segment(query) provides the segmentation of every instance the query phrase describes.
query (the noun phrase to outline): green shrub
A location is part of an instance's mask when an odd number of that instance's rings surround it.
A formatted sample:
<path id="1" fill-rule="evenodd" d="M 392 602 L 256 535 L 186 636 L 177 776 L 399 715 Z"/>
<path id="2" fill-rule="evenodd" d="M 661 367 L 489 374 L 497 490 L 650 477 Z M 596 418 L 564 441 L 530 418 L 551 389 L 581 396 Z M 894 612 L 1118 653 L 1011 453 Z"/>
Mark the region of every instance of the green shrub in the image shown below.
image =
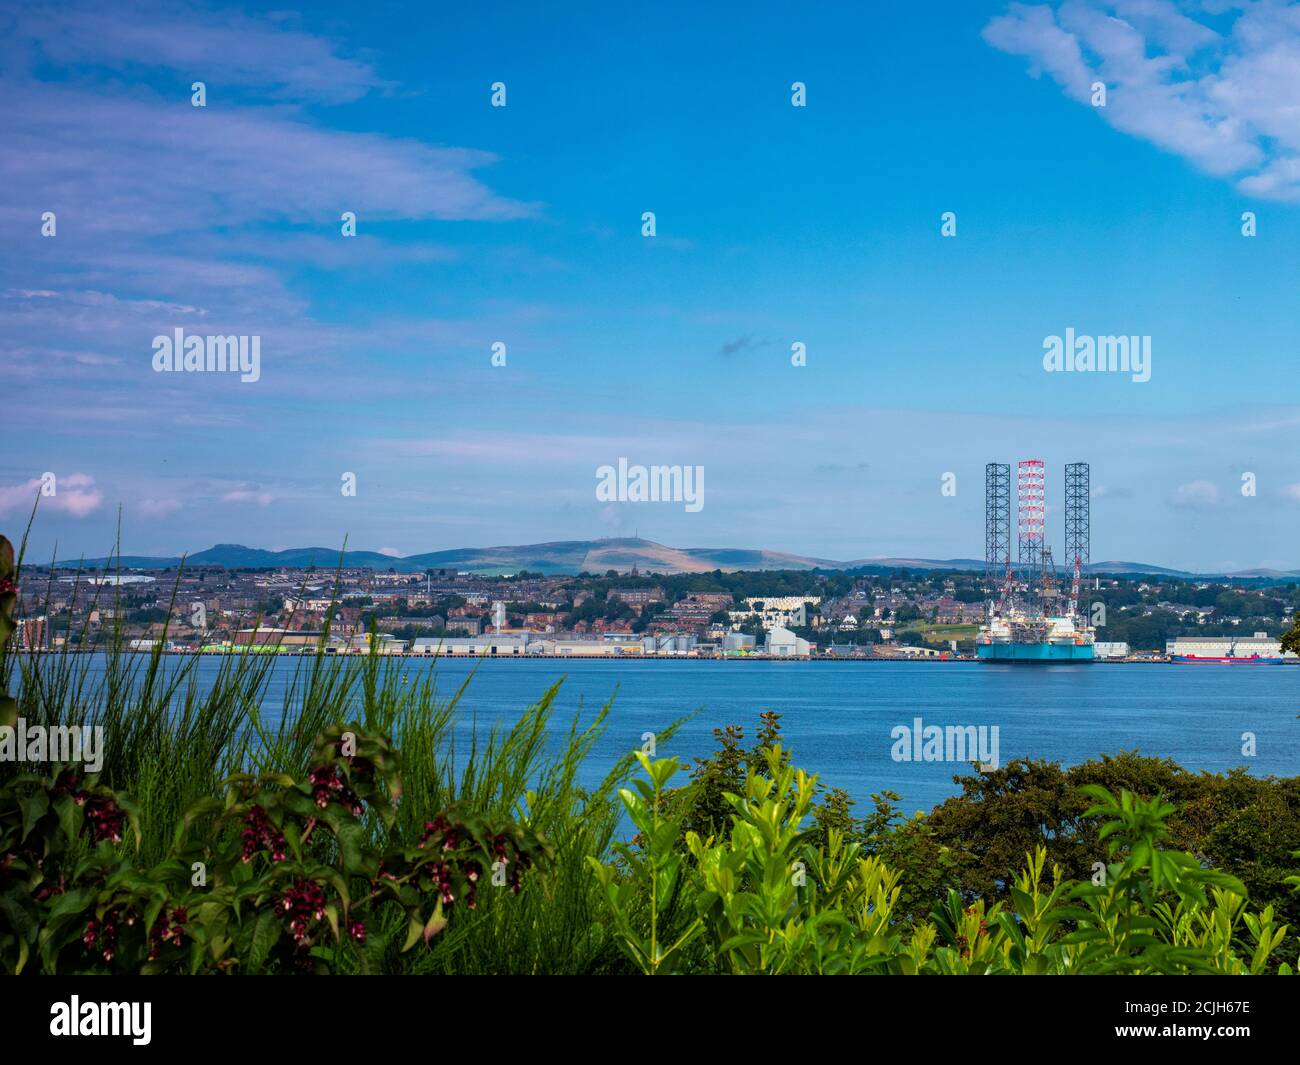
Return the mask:
<path id="1" fill-rule="evenodd" d="M 1009 901 L 966 900 L 953 889 L 924 922 L 909 924 L 898 915 L 899 876 L 836 828 L 820 830 L 810 822 L 816 780 L 791 766 L 780 746 L 768 749 L 765 767 L 750 766 L 743 794 L 725 794 L 732 811 L 729 830 L 717 838 L 689 832 L 680 840 L 681 819 L 660 815 L 669 781 L 679 767 L 674 759 L 640 760 L 650 782 L 622 796 L 640 832 L 637 849 L 626 847 L 623 866 L 600 866 L 609 912 L 622 943 L 643 972 L 710 971 L 726 973 L 1065 974 L 1259 974 L 1268 971 L 1271 956 L 1287 936 L 1271 905 L 1256 913 L 1248 909 L 1246 888 L 1234 876 L 1205 867 L 1190 853 L 1165 847 L 1173 805 L 1091 785 L 1082 790 L 1092 802 L 1083 815 L 1098 820 L 1109 858 L 1090 880 L 1071 881 L 1056 864 L 1045 883 L 1046 848 L 1038 846 L 1012 881 Z M 665 910 L 677 910 L 674 946 L 655 953 Z M 709 949 L 691 970 L 680 950 L 701 935 Z M 692 861 L 682 862 L 682 844 Z"/>

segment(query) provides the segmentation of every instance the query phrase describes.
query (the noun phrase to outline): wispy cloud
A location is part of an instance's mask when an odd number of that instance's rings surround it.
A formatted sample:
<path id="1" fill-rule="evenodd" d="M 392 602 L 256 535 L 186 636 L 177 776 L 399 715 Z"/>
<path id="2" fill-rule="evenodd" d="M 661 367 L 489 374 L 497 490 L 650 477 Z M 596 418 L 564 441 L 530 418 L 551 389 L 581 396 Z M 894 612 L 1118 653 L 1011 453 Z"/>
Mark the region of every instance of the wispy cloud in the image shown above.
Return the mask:
<path id="1" fill-rule="evenodd" d="M 256 20 L 234 12 L 210 13 L 197 8 L 182 12 L 174 5 L 141 3 L 104 8 L 89 4 L 30 5 L 14 21 L 13 36 L 30 43 L 44 59 L 57 64 L 86 64 L 122 72 L 153 68 L 179 72 L 188 81 L 211 79 L 222 86 L 254 86 L 282 99 L 340 103 L 354 100 L 372 91 L 388 87 L 365 60 L 343 55 L 335 43 L 291 27 L 289 15 Z"/>
<path id="2" fill-rule="evenodd" d="M 255 488 L 240 488 L 225 492 L 221 497 L 221 502 L 231 504 L 255 504 L 261 506 L 268 506 L 274 499 L 273 493 Z"/>
<path id="3" fill-rule="evenodd" d="M 1224 17 L 1215 18 L 1214 26 L 1190 17 L 1170 0 L 1067 0 L 1050 5 L 1010 4 L 1006 13 L 989 21 L 982 34 L 996 48 L 1028 59 L 1034 77 L 1046 73 L 1074 100 L 1088 105 L 1094 81 L 1107 85 L 1106 106 L 1095 108 L 1097 116 L 1120 130 L 1178 154 L 1208 174 L 1234 179 L 1239 190 L 1253 196 L 1289 200 L 1300 199 L 1300 42 L 1300 6 L 1273 3 L 1204 5 L 1206 9 L 1233 14 L 1223 33 Z"/>
<path id="4" fill-rule="evenodd" d="M 496 193 L 481 176 L 497 159 L 491 152 L 331 124 L 328 106 L 389 89 L 368 58 L 301 28 L 294 16 L 249 17 L 197 7 L 145 4 L 127 11 L 75 4 L 33 7 L 0 19 L 1 112 L 0 216 L 11 250 L 0 265 L 0 358 L 12 383 L 35 389 L 58 388 L 59 403 L 18 403 L 15 418 L 25 432 L 45 433 L 66 423 L 67 411 L 76 408 L 78 428 L 98 435 L 241 426 L 249 416 L 249 396 L 218 381 L 174 380 L 150 373 L 151 339 L 180 326 L 214 334 L 261 335 L 267 373 L 258 396 L 297 392 L 296 401 L 403 394 L 397 375 L 362 368 L 367 359 L 458 348 L 489 343 L 480 329 L 375 307 L 341 318 L 314 305 L 304 272 L 400 273 L 456 260 L 460 248 L 424 237 L 397 244 L 369 228 L 386 220 L 497 223 L 533 216 L 534 205 Z M 190 81 L 209 82 L 208 107 L 190 106 Z M 344 210 L 357 213 L 359 236 L 344 239 L 339 230 Z M 38 235 L 44 211 L 57 215 L 57 237 Z"/>
<path id="5" fill-rule="evenodd" d="M 181 509 L 183 505 L 179 500 L 169 499 L 156 499 L 144 498 L 137 505 L 137 509 L 142 516 L 153 519 L 167 517 Z"/>
<path id="6" fill-rule="evenodd" d="M 1196 480 L 1178 486 L 1168 498 L 1169 505 L 1182 509 L 1204 509 L 1217 506 L 1221 501 L 1220 489 L 1212 482 L 1204 480 Z"/>
<path id="7" fill-rule="evenodd" d="M 719 349 L 719 354 L 725 357 L 729 357 L 736 354 L 764 346 L 767 341 L 755 341 L 752 335 L 744 335 L 725 343 Z"/>
<path id="8" fill-rule="evenodd" d="M 814 467 L 814 472 L 822 474 L 864 473 L 870 469 L 870 464 L 866 462 L 858 462 L 849 464 L 839 463 L 828 463 L 820 464 Z"/>
<path id="9" fill-rule="evenodd" d="M 499 220 L 527 217 L 534 207 L 496 195 L 474 175 L 495 161 L 492 153 L 370 133 L 323 128 L 295 114 L 269 106 L 226 110 L 190 107 L 188 100 L 100 93 L 83 86 L 4 83 L 8 104 L 0 113 L 0 134 L 8 147 L 0 171 L 8 192 L 2 216 L 14 223 L 25 221 L 33 234 L 42 210 L 56 211 L 61 237 L 89 233 L 144 235 L 281 223 L 338 227 L 342 211 L 355 211 L 359 225 L 386 219 Z M 175 159 L 175 166 L 159 166 L 160 159 Z"/>

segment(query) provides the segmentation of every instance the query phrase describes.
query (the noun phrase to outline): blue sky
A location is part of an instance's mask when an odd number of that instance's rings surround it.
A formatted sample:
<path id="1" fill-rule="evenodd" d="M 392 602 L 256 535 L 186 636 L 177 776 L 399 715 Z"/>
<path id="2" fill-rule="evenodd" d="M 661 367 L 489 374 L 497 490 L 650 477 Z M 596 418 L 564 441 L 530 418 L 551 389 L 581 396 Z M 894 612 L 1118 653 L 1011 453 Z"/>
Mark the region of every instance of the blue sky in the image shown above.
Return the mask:
<path id="1" fill-rule="evenodd" d="M 1296 5 L 1073 0 L 1052 4 L 822 5 L 563 5 L 319 5 L 299 15 L 257 6 L 0 6 L 0 231 L 0 366 L 8 394 L 0 466 L 0 527 L 19 532 L 43 472 L 59 478 L 36 519 L 34 555 L 105 554 L 121 515 L 125 551 L 170 554 L 228 541 L 269 548 L 341 544 L 405 554 L 454 547 L 638 534 L 677 546 L 754 546 L 833 558 L 979 556 L 984 462 L 1045 458 L 1050 502 L 1060 502 L 1064 462 L 1093 462 L 1093 556 L 1197 568 L 1300 567 L 1300 406 L 1296 392 L 1300 174 L 1300 12 Z M 151 339 L 175 330 L 261 336 L 261 379 L 153 372 Z M 705 467 L 706 506 L 597 501 L 595 467 L 628 460 Z M 1043 340 L 1066 332 L 1151 336 L 1152 376 L 1045 373 Z M 341 212 L 356 212 L 358 236 L 340 235 Z M 191 82 L 206 83 L 207 107 L 191 107 Z M 1107 107 L 1091 106 L 1092 81 L 1107 84 Z M 791 107 L 792 82 L 807 84 L 807 107 Z M 940 236 L 942 212 L 956 212 L 957 236 Z M 57 236 L 41 237 L 42 212 L 56 212 Z M 489 364 L 494 341 L 507 344 L 507 366 Z M 1244 211 L 1256 213 L 1258 236 L 1241 236 Z M 490 106 L 495 81 L 506 83 L 507 107 Z M 790 365 L 793 342 L 807 345 L 807 366 Z M 656 213 L 656 236 L 641 236 L 642 212 Z M 340 494 L 342 473 L 356 473 L 356 497 Z M 1051 510 L 1048 536 L 1060 545 L 1060 510 Z"/>

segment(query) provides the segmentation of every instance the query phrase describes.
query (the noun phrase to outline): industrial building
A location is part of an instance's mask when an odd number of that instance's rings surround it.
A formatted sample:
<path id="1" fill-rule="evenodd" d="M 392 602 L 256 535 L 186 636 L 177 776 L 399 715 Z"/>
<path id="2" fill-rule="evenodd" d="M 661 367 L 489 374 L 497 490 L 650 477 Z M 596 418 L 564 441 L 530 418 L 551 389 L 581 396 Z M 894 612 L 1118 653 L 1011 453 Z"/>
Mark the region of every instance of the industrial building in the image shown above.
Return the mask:
<path id="1" fill-rule="evenodd" d="M 649 637 L 642 639 L 618 641 L 598 639 L 545 640 L 535 642 L 530 645 L 530 652 L 566 656 L 637 656 L 654 653 L 654 640 Z"/>
<path id="2" fill-rule="evenodd" d="M 756 652 L 756 639 L 753 634 L 733 633 L 724 634 L 722 645 L 723 653 L 732 655 Z"/>
<path id="3" fill-rule="evenodd" d="M 1168 640 L 1166 644 L 1166 653 L 1172 657 L 1176 656 L 1197 659 L 1248 659 L 1252 658 L 1297 660 L 1293 653 L 1283 654 L 1280 640 L 1262 632 L 1256 632 L 1250 637 L 1221 636 L 1186 636 Z"/>
<path id="4" fill-rule="evenodd" d="M 807 657 L 810 653 L 810 642 L 798 637 L 788 629 L 781 627 L 776 627 L 766 632 L 765 653 L 771 657 Z"/>
<path id="5" fill-rule="evenodd" d="M 503 636 L 490 635 L 474 637 L 423 637 L 413 640 L 411 651 L 416 654 L 470 655 L 522 655 L 530 650 L 527 636 Z"/>

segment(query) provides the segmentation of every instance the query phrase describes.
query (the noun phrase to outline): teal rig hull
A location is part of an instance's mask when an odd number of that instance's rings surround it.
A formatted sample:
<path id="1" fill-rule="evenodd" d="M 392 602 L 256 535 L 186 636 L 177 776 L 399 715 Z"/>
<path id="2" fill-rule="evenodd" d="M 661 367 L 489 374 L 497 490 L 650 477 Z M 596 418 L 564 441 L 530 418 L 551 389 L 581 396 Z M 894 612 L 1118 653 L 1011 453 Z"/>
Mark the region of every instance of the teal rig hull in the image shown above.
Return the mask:
<path id="1" fill-rule="evenodd" d="M 1095 646 L 1091 643 L 1063 643 L 1041 642 L 1030 643 L 1012 642 L 977 643 L 977 655 L 980 660 L 991 661 L 1036 663 L 1041 662 L 1082 662 L 1093 661 L 1095 657 Z"/>

